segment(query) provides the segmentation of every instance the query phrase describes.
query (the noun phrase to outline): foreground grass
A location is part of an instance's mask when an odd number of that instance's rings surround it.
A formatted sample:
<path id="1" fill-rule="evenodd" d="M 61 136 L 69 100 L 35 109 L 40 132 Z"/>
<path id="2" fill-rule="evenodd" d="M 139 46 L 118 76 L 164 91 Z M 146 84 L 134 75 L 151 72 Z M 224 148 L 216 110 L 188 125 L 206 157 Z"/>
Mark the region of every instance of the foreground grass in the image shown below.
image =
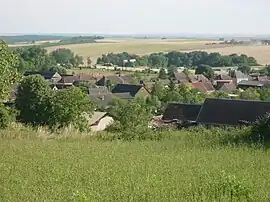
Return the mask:
<path id="1" fill-rule="evenodd" d="M 0 140 L 0 150 L 1 154 L 0 161 L 0 201 L 266 201 L 270 201 L 269 184 L 270 170 L 269 151 L 262 148 L 255 147 L 220 145 L 216 139 L 208 138 L 203 135 L 186 132 L 176 132 L 171 137 L 160 141 L 133 141 L 129 142 L 119 141 L 100 141 L 85 137 L 63 138 L 58 139 L 30 138 L 9 138 L 5 137 Z"/>

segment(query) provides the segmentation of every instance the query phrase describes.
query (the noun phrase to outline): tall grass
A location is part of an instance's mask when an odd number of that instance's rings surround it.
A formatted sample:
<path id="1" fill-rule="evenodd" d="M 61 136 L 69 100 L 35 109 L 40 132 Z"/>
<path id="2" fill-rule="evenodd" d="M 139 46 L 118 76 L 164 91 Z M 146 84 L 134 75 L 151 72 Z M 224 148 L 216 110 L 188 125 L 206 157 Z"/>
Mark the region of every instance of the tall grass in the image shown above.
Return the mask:
<path id="1" fill-rule="evenodd" d="M 34 130 L 20 126 L 14 126 L 7 131 L 2 131 L 0 141 L 0 201 L 130 201 L 270 201 L 269 183 L 270 171 L 269 151 L 261 147 L 242 144 L 232 145 L 226 136 L 234 132 L 225 132 L 219 129 L 208 130 L 200 128 L 182 131 L 164 133 L 163 140 L 127 141 L 116 140 L 108 141 L 100 141 L 95 136 L 81 135 L 71 129 L 66 129 L 65 135 L 49 134 L 43 129 Z M 238 129 L 235 133 L 242 132 Z"/>

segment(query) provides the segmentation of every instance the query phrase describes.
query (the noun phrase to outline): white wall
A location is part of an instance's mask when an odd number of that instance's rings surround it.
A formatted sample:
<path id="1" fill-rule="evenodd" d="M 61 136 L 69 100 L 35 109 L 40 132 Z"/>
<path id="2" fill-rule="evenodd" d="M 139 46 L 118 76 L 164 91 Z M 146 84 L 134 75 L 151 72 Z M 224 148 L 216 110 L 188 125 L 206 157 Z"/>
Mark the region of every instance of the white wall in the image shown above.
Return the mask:
<path id="1" fill-rule="evenodd" d="M 113 121 L 114 121 L 112 117 L 106 116 L 102 118 L 97 125 L 91 126 L 91 130 L 96 132 L 98 131 L 102 131 L 106 129 L 109 125 L 113 123 Z"/>

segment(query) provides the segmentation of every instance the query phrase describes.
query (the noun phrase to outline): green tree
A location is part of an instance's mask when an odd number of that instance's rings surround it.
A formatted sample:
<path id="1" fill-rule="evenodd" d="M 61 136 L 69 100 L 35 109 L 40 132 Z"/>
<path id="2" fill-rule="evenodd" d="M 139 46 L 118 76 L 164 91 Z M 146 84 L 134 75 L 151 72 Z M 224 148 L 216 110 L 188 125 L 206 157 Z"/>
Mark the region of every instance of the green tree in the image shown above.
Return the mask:
<path id="1" fill-rule="evenodd" d="M 251 70 L 251 67 L 247 64 L 240 64 L 238 68 L 238 70 L 245 74 L 249 74 Z"/>
<path id="2" fill-rule="evenodd" d="M 89 129 L 88 128 L 88 118 L 90 118 L 94 110 L 94 103 L 91 102 L 86 94 L 81 91 L 80 89 L 76 87 L 66 89 L 62 90 L 56 92 L 55 96 L 53 98 L 53 112 L 50 119 L 50 126 L 52 127 L 56 126 L 59 127 L 65 127 L 70 125 L 71 124 L 72 125 L 81 131 Z"/>
<path id="3" fill-rule="evenodd" d="M 42 76 L 38 75 L 34 75 L 32 76 L 28 76 L 23 79 L 19 85 L 17 94 L 15 102 L 16 103 L 16 107 L 19 111 L 19 117 L 20 121 L 34 125 L 47 125 L 49 121 L 51 115 L 52 105 L 51 99 L 53 95 L 51 89 L 48 84 Z"/>
<path id="4" fill-rule="evenodd" d="M 56 64 L 56 63 L 53 57 L 50 56 L 47 52 L 47 50 L 39 46 L 32 46 L 28 47 L 20 47 L 15 49 L 14 52 L 18 57 L 19 58 L 19 62 L 17 66 L 16 66 L 18 70 L 22 72 L 27 71 L 39 71 L 44 68 L 47 68 L 48 66 L 52 66 Z"/>
<path id="5" fill-rule="evenodd" d="M 214 76 L 214 71 L 211 66 L 207 65 L 202 65 L 197 68 L 196 69 L 195 74 L 202 74 L 209 79 L 212 79 Z"/>
<path id="6" fill-rule="evenodd" d="M 261 95 L 260 94 L 256 88 L 249 88 L 244 91 L 240 93 L 240 99 L 249 100 L 260 100 Z"/>
<path id="7" fill-rule="evenodd" d="M 144 100 L 137 98 L 131 101 L 121 100 L 115 100 L 115 101 L 111 110 L 111 112 L 116 119 L 115 123 L 110 129 L 114 131 L 122 132 L 123 134 L 123 138 L 129 139 L 133 139 L 138 137 L 145 133 L 148 129 L 148 124 L 152 117 L 152 108 L 148 105 L 146 104 L 145 100 Z"/>
<path id="8" fill-rule="evenodd" d="M 74 67 L 79 67 L 79 66 L 84 64 L 83 59 L 83 57 L 78 55 L 74 55 L 76 56 L 74 57 L 70 60 L 70 62 L 73 66 Z"/>
<path id="9" fill-rule="evenodd" d="M 258 141 L 269 141 L 270 139 L 270 113 L 266 113 L 264 116 L 256 120 L 252 127 L 252 135 L 253 139 L 257 140 Z"/>
<path id="10" fill-rule="evenodd" d="M 18 63 L 18 59 L 15 54 L 14 54 L 8 50 L 8 47 L 6 43 L 0 40 L 0 100 L 3 101 L 7 100 L 10 90 L 11 86 L 17 82 L 19 80 L 20 76 L 15 68 Z"/>
<path id="11" fill-rule="evenodd" d="M 166 72 L 164 68 L 161 68 L 159 72 L 159 74 L 158 78 L 161 79 L 166 79 L 167 77 L 167 76 Z"/>
<path id="12" fill-rule="evenodd" d="M 87 57 L 87 66 L 90 67 L 91 67 L 92 63 L 92 61 L 90 57 Z"/>
<path id="13" fill-rule="evenodd" d="M 261 88 L 263 89 L 259 90 L 260 98 L 261 100 L 266 101 L 270 101 L 270 89 L 268 88 Z"/>
<path id="14" fill-rule="evenodd" d="M 67 66 L 71 64 L 72 64 L 72 61 L 75 65 L 74 60 L 74 53 L 69 49 L 62 48 L 52 51 L 51 55 L 54 59 L 56 62 L 57 63 L 62 65 L 63 66 Z"/>
<path id="15" fill-rule="evenodd" d="M 74 86 L 75 86 L 81 89 L 82 91 L 83 92 L 87 94 L 88 96 L 89 92 L 89 89 L 95 86 L 93 85 L 95 84 L 93 84 L 89 82 L 85 81 L 81 82 L 83 81 L 77 81 L 79 82 L 74 82 Z"/>

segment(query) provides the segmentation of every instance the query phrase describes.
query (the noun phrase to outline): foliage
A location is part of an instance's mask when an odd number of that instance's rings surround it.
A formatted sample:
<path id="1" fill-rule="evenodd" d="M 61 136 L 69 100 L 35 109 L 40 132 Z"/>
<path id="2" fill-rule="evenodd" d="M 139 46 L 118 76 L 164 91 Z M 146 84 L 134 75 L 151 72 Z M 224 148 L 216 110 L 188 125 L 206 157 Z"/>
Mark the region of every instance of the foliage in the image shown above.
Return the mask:
<path id="1" fill-rule="evenodd" d="M 0 87 L 0 100 L 3 101 L 7 100 L 11 86 L 16 83 L 19 79 L 19 75 L 16 70 L 15 68 L 17 64 L 18 61 L 16 55 L 9 51 L 8 48 L 7 44 L 2 41 L 0 41 Z"/>
<path id="2" fill-rule="evenodd" d="M 1 104 L 0 107 L 0 129 L 3 129 L 8 127 L 11 123 L 13 119 L 12 118 L 12 113 L 11 109 L 8 108 Z"/>
<path id="3" fill-rule="evenodd" d="M 18 70 L 22 72 L 29 71 L 39 71 L 42 69 L 43 69 L 54 66 L 56 63 L 54 59 L 47 53 L 47 50 L 39 46 L 33 46 L 31 47 L 19 47 L 13 50 L 13 51 L 18 57 L 19 58 L 19 62 L 17 66 L 16 66 Z"/>
<path id="4" fill-rule="evenodd" d="M 270 89 L 268 88 L 263 88 L 259 90 L 260 98 L 261 100 L 266 101 L 270 101 Z"/>
<path id="5" fill-rule="evenodd" d="M 15 102 L 16 103 L 16 107 L 19 111 L 19 120 L 25 123 L 36 125 L 44 125 L 48 124 L 51 113 L 52 106 L 51 99 L 52 95 L 52 91 L 47 83 L 42 76 L 38 75 L 34 75 L 32 76 L 28 76 L 23 79 L 19 85 L 17 94 Z"/>
<path id="6" fill-rule="evenodd" d="M 250 100 L 260 100 L 260 94 L 258 89 L 254 88 L 249 88 L 245 90 L 246 91 L 241 92 L 239 97 L 241 98 L 239 99 Z"/>
<path id="7" fill-rule="evenodd" d="M 165 54 L 161 52 L 162 53 L 153 53 L 149 55 L 148 60 L 148 65 L 151 67 L 167 67 L 168 65 L 168 60 Z"/>
<path id="8" fill-rule="evenodd" d="M 167 78 L 167 74 L 164 68 L 161 68 L 159 72 L 159 74 L 158 78 L 161 79 L 166 79 Z"/>
<path id="9" fill-rule="evenodd" d="M 210 67 L 212 66 L 206 65 L 200 65 L 200 66 L 196 68 L 195 74 L 203 74 L 206 78 L 211 79 L 214 77 L 214 70 Z"/>
<path id="10" fill-rule="evenodd" d="M 239 64 L 238 70 L 245 74 L 249 74 L 251 71 L 251 67 L 247 64 L 241 64 L 240 66 Z"/>
<path id="11" fill-rule="evenodd" d="M 116 123 L 108 130 L 122 132 L 124 140 L 125 139 L 133 139 L 141 135 L 143 135 L 148 128 L 148 124 L 152 117 L 151 110 L 152 112 L 152 110 L 151 106 L 147 105 L 145 101 L 139 98 L 135 99 L 131 101 L 121 100 L 115 100 L 111 109 L 111 113 L 116 120 Z"/>
<path id="12" fill-rule="evenodd" d="M 74 82 L 74 86 L 75 86 L 81 89 L 81 91 L 87 94 L 89 94 L 89 88 L 94 87 L 95 85 L 89 82 L 85 81 L 76 81 L 78 82 Z"/>
<path id="13" fill-rule="evenodd" d="M 74 53 L 69 49 L 64 48 L 60 48 L 51 52 L 51 56 L 55 59 L 56 63 L 61 64 L 61 65 L 66 67 L 70 67 L 70 65 L 76 66 L 82 62 L 79 60 L 83 59 L 78 57 L 80 56 L 74 55 Z"/>
<path id="14" fill-rule="evenodd" d="M 92 61 L 90 57 L 87 57 L 87 66 L 90 67 L 91 67 L 92 63 Z"/>
<path id="15" fill-rule="evenodd" d="M 252 129 L 252 136 L 256 138 L 256 140 L 265 141 L 269 141 L 270 139 L 270 113 L 266 113 L 263 117 L 261 117 L 255 121 L 255 122 Z"/>
<path id="16" fill-rule="evenodd" d="M 53 102 L 52 113 L 50 119 L 50 123 L 49 123 L 51 127 L 57 126 L 58 127 L 66 127 L 70 125 L 73 125 L 81 131 L 86 130 L 87 130 L 88 120 L 87 118 L 91 117 L 92 113 L 94 110 L 94 104 L 89 100 L 88 96 L 84 93 L 78 88 L 76 87 L 66 89 L 62 90 L 56 92 L 55 96 L 53 98 Z"/>
<path id="17" fill-rule="evenodd" d="M 258 64 L 255 58 L 246 56 L 245 54 L 240 55 L 234 54 L 226 56 L 223 56 L 219 53 L 208 53 L 204 51 L 195 51 L 187 53 L 181 52 L 173 51 L 166 54 L 162 53 L 154 53 L 140 57 L 141 56 L 129 54 L 125 52 L 116 54 L 110 53 L 99 58 L 97 63 L 100 64 L 111 63 L 114 65 L 123 66 L 123 60 L 136 59 L 137 62 L 132 65 L 139 66 L 162 67 L 197 67 L 202 65 L 202 64 L 214 67 L 233 66 L 244 65 L 251 66 L 258 65 Z"/>

